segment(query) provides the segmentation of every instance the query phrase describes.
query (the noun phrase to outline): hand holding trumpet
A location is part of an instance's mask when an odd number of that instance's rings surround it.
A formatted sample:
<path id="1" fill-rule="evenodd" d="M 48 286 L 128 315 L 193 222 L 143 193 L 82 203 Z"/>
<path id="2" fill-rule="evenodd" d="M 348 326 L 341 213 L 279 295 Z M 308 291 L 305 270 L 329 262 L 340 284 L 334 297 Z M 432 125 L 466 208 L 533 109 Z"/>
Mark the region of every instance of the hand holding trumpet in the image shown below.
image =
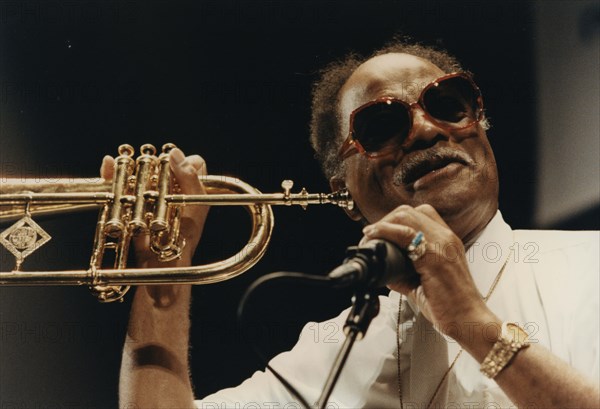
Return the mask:
<path id="1" fill-rule="evenodd" d="M 148 233 L 133 238 L 136 259 L 138 267 L 142 268 L 153 267 L 177 267 L 190 266 L 192 258 L 201 236 L 209 207 L 197 205 L 184 206 L 181 219 L 181 237 L 186 243 L 182 251 L 180 258 L 166 263 L 159 261 L 157 255 L 150 250 L 150 241 Z M 183 194 L 205 194 L 206 190 L 198 178 L 207 174 L 205 161 L 198 155 L 193 155 L 186 157 L 180 149 L 176 148 L 169 152 L 169 162 L 171 171 L 175 181 Z M 157 306 L 166 306 L 171 305 L 178 292 L 174 285 L 164 285 L 162 286 L 149 286 L 140 291 L 147 292 Z M 114 158 L 108 155 L 103 158 L 100 170 L 100 176 L 105 179 L 112 180 L 114 172 Z"/>
<path id="2" fill-rule="evenodd" d="M 181 234 L 186 243 L 180 259 L 169 263 L 159 263 L 155 254 L 149 250 L 149 235 L 142 235 L 134 239 L 135 251 L 138 267 L 164 267 L 187 266 L 191 264 L 191 260 L 201 236 L 208 211 L 208 206 L 190 205 L 184 207 L 182 215 Z M 182 194 L 205 194 L 206 190 L 198 178 L 207 175 L 206 164 L 202 157 L 198 155 L 191 155 L 186 157 L 180 149 L 176 148 L 169 152 L 169 163 L 172 174 Z M 114 158 L 108 155 L 103 158 L 100 173 L 101 177 L 108 180 L 113 179 L 114 169 Z"/>

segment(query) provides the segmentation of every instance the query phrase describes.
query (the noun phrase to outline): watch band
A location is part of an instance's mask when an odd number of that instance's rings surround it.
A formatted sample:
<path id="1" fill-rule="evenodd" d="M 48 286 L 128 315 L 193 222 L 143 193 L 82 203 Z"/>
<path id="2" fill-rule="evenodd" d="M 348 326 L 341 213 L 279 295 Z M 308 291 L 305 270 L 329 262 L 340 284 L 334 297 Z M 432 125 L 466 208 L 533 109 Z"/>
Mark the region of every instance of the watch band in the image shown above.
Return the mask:
<path id="1" fill-rule="evenodd" d="M 485 358 L 480 367 L 480 371 L 489 378 L 492 379 L 500 372 L 504 369 L 514 356 L 522 349 L 529 347 L 528 334 L 520 327 L 515 323 L 503 322 L 501 329 L 501 335 Z"/>

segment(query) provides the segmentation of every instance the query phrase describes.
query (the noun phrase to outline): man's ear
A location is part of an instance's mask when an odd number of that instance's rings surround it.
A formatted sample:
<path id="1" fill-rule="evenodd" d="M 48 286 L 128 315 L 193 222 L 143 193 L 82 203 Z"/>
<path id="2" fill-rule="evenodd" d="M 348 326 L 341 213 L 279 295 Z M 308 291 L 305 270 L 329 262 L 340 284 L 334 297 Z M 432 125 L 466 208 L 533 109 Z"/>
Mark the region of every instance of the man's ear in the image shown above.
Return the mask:
<path id="1" fill-rule="evenodd" d="M 359 221 L 364 220 L 364 218 L 357 206 L 355 202 L 353 209 L 344 208 L 345 213 L 354 221 Z M 346 188 L 345 182 L 342 178 L 334 176 L 330 178 L 330 187 L 333 192 Z"/>

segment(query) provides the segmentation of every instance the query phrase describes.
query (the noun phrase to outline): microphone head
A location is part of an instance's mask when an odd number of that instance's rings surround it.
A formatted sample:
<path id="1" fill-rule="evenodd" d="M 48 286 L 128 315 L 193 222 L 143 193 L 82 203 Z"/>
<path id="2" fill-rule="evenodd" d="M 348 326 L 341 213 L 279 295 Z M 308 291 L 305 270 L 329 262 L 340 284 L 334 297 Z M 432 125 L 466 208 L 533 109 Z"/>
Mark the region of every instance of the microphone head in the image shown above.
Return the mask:
<path id="1" fill-rule="evenodd" d="M 388 241 L 379 239 L 368 241 L 357 246 L 352 246 L 347 249 L 347 254 L 343 264 L 335 269 L 328 275 L 335 287 L 347 287 L 351 286 L 371 288 L 376 288 L 400 284 L 416 287 L 420 284 L 420 278 L 413 265 L 403 250 Z"/>
<path id="2" fill-rule="evenodd" d="M 382 264 L 380 273 L 376 275 L 376 278 L 371 285 L 377 287 L 401 284 L 416 288 L 420 283 L 420 278 L 406 252 L 394 244 L 386 240 L 378 239 L 370 240 L 358 247 L 363 247 L 372 248 Z"/>

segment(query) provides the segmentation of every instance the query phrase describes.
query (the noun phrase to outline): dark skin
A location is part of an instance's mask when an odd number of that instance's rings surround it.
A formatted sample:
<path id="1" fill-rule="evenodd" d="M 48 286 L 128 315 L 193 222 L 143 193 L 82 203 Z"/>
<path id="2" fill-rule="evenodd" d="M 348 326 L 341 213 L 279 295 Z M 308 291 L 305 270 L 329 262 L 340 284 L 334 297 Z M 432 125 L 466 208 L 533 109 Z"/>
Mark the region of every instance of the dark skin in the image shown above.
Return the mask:
<path id="1" fill-rule="evenodd" d="M 364 231 L 366 238 L 384 238 L 406 248 L 418 230 L 423 231 L 429 243 L 428 253 L 414 263 L 423 284 L 417 289 L 402 285 L 392 288 L 415 298 L 427 318 L 442 328 L 454 328 L 462 323 L 501 324 L 499 318 L 487 308 L 472 280 L 464 254 L 464 246 L 482 230 L 496 212 L 498 187 L 493 155 L 483 128 L 478 124 L 458 132 L 449 133 L 435 126 L 416 109 L 414 133 L 400 152 L 371 161 L 357 154 L 346 160 L 345 174 L 331 182 L 334 189 L 347 185 L 360 210 L 350 212 L 351 218 L 370 222 Z M 120 407 L 159 408 L 194 407 L 192 388 L 187 369 L 188 359 L 190 287 L 186 286 L 139 287 L 134 299 L 127 340 L 124 349 L 120 380 Z M 596 408 L 600 406 L 598 387 L 537 343 L 519 354 L 495 379 L 512 401 L 523 408 L 533 401 L 539 407 L 557 407 Z M 356 70 L 341 92 L 340 115 L 347 119 L 351 111 L 369 100 L 382 96 L 396 96 L 412 102 L 411 95 L 404 95 L 402 85 L 407 81 L 423 85 L 444 74 L 436 66 L 424 60 L 404 54 L 387 54 L 368 61 Z M 465 160 L 405 185 L 399 182 L 398 174 L 413 154 L 440 146 L 457 151 Z M 184 194 L 204 192 L 197 175 L 206 173 L 204 161 L 197 155 L 186 157 L 179 150 L 172 152 L 172 169 Z M 464 349 L 481 363 L 495 342 L 474 330 L 468 339 L 455 338 Z M 190 218 L 184 231 L 189 243 L 198 243 L 207 209 L 190 207 L 185 212 Z M 433 243 L 453 246 L 458 251 L 447 258 L 434 252 Z M 157 263 L 149 253 L 138 246 L 138 254 L 146 265 Z M 174 265 L 182 266 L 190 264 L 192 245 Z M 110 160 L 106 159 L 102 175 L 109 177 Z M 469 334 L 464 327 L 459 333 Z M 347 128 L 342 133 L 345 139 Z"/>
<path id="2" fill-rule="evenodd" d="M 348 213 L 352 218 L 370 223 L 363 230 L 366 239 L 382 238 L 406 248 L 418 231 L 422 231 L 427 241 L 427 253 L 413 263 L 422 283 L 417 289 L 402 283 L 390 287 L 412 298 L 435 327 L 453 338 L 480 363 L 491 349 L 495 341 L 481 333 L 468 333 L 467 326 L 477 322 L 481 328 L 493 324 L 500 328 L 502 321 L 487 307 L 473 281 L 465 255 L 465 248 L 481 232 L 497 211 L 498 185 L 494 157 L 484 129 L 479 123 L 457 132 L 443 129 L 427 118 L 421 108 L 413 108 L 414 121 L 412 132 L 399 151 L 382 157 L 372 158 L 357 154 L 346 159 L 343 177 L 331 179 L 333 189 L 346 186 L 357 204 L 357 210 Z M 512 401 L 523 407 L 533 402 L 540 407 L 599 407 L 599 388 L 541 345 L 532 345 L 520 352 L 495 379 Z M 386 96 L 400 98 L 410 103 L 416 100 L 422 87 L 444 74 L 439 68 L 427 61 L 408 54 L 386 54 L 367 61 L 356 70 L 341 90 L 339 111 L 342 118 L 348 118 L 353 110 L 371 100 Z M 409 161 L 426 151 L 456 152 L 461 161 L 420 174 L 417 179 L 402 184 L 400 175 Z M 342 140 L 348 134 L 348 120 L 342 123 Z M 441 249 L 456 249 L 448 253 Z"/>
<path id="3" fill-rule="evenodd" d="M 414 121 L 412 133 L 399 151 L 372 160 L 362 155 L 355 155 L 345 160 L 346 172 L 343 178 L 364 218 L 371 223 L 376 222 L 402 203 L 414 207 L 424 204 L 432 205 L 456 234 L 465 242 L 478 234 L 494 215 L 497 209 L 498 186 L 494 155 L 484 130 L 479 124 L 462 130 L 450 131 L 443 129 L 427 118 L 420 107 L 413 109 Z M 408 102 L 414 102 L 424 85 L 445 74 L 436 66 L 420 58 L 405 54 L 387 54 L 370 60 L 359 67 L 342 88 L 339 109 L 341 118 L 348 118 L 353 110 L 364 103 L 384 96 L 400 98 Z M 468 163 L 454 162 L 452 166 L 442 170 L 438 169 L 434 177 L 407 184 L 399 183 L 397 175 L 411 158 L 422 152 L 433 148 L 457 151 Z M 349 122 L 342 121 L 342 136 L 347 137 Z"/>
<path id="4" fill-rule="evenodd" d="M 372 224 L 363 231 L 368 238 L 388 238 L 405 249 L 419 229 L 423 231 L 432 251 L 435 243 L 451 244 L 464 254 L 464 243 L 477 236 L 497 211 L 498 187 L 495 166 L 491 170 L 480 164 L 494 162 L 494 157 L 485 132 L 480 124 L 456 131 L 446 130 L 427 118 L 420 107 L 414 107 L 413 128 L 400 151 L 372 159 L 358 153 L 346 159 L 344 180 L 332 180 L 333 187 L 345 184 L 359 208 L 350 215 L 354 218 L 363 218 Z M 372 100 L 383 97 L 394 97 L 415 103 L 422 88 L 445 73 L 430 62 L 408 54 L 387 54 L 369 60 L 357 69 L 342 88 L 340 95 L 340 118 L 348 118 L 354 109 Z M 414 263 L 420 273 L 424 292 L 443 295 L 448 302 L 435 308 L 439 315 L 429 316 L 436 325 L 453 325 L 475 306 L 484 313 L 486 309 L 469 273 L 464 257 L 457 257 L 453 263 L 447 263 L 443 253 L 428 255 L 429 263 L 423 258 Z M 456 152 L 462 159 L 440 169 L 432 167 L 432 171 L 409 183 L 400 183 L 398 174 L 404 171 L 410 159 L 424 152 L 442 150 Z M 347 135 L 349 122 L 342 122 L 342 135 Z M 413 289 L 401 286 L 394 289 L 407 293 Z M 456 267 L 446 274 L 438 273 L 448 269 L 449 264 Z"/>

